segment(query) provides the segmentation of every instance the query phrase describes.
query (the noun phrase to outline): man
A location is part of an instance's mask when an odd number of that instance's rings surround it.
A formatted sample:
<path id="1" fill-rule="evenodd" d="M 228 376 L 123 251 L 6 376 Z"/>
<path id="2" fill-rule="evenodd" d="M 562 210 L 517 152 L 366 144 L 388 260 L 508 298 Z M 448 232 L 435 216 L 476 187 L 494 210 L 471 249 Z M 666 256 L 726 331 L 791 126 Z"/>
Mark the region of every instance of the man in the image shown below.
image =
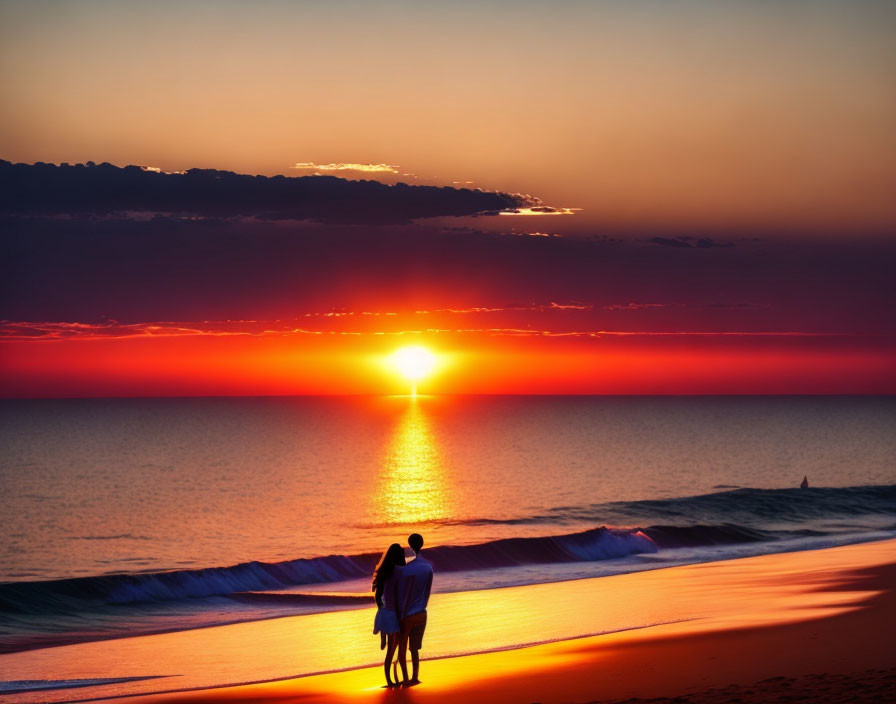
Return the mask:
<path id="1" fill-rule="evenodd" d="M 427 620 L 427 606 L 431 590 L 433 575 L 432 565 L 421 555 L 423 540 L 421 534 L 413 533 L 408 538 L 408 544 L 415 554 L 415 558 L 406 566 L 398 571 L 397 596 L 396 602 L 400 621 L 400 628 L 398 652 L 398 659 L 402 672 L 404 686 L 412 686 L 420 683 L 419 676 L 419 651 L 422 646 L 422 640 Z M 412 677 L 408 679 L 406 655 L 409 646 L 412 658 Z"/>

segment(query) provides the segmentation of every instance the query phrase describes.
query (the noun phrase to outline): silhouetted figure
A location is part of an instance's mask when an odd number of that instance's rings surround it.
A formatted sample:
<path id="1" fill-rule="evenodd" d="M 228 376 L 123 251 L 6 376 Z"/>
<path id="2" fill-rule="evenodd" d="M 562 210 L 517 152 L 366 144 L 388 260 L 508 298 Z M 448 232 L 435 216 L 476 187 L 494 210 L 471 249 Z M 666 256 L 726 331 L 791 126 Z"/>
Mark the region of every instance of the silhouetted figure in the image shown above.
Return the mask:
<path id="1" fill-rule="evenodd" d="M 381 649 L 386 649 L 384 668 L 387 687 L 393 687 L 397 684 L 390 678 L 390 669 L 394 653 L 398 644 L 400 632 L 400 623 L 396 600 L 397 594 L 398 574 L 406 563 L 404 549 L 398 543 L 393 543 L 384 553 L 375 570 L 372 585 L 378 609 L 375 619 L 373 633 L 381 633 Z"/>
<path id="2" fill-rule="evenodd" d="M 805 489 L 809 488 L 809 483 L 806 475 L 804 478 L 801 483 L 800 486 L 801 489 Z"/>
<path id="3" fill-rule="evenodd" d="M 421 554 L 423 539 L 421 535 L 414 533 L 409 536 L 408 543 L 415 554 L 415 559 L 398 571 L 397 578 L 398 583 L 397 587 L 400 622 L 398 661 L 402 671 L 404 686 L 412 686 L 420 683 L 419 676 L 419 651 L 422 647 L 422 642 L 427 620 L 427 607 L 433 580 L 433 570 L 431 565 Z M 408 680 L 406 657 L 407 648 L 410 647 L 412 659 L 412 677 Z"/>

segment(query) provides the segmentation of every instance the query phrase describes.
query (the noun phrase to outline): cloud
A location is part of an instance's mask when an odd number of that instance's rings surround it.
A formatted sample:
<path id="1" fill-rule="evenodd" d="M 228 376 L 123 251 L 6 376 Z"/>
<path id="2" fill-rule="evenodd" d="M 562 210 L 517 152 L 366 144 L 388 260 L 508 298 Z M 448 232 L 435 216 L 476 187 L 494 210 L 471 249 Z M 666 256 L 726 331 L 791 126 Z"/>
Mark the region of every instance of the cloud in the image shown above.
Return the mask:
<path id="1" fill-rule="evenodd" d="M 636 310 L 645 310 L 657 308 L 665 308 L 675 304 L 663 303 L 642 303 L 630 302 L 623 304 L 611 304 L 603 307 L 608 310 L 625 310 L 629 311 Z"/>
<path id="2" fill-rule="evenodd" d="M 734 243 L 728 242 L 718 242 L 710 238 L 701 238 L 696 241 L 695 246 L 698 248 L 712 248 L 714 247 L 731 248 L 735 247 Z"/>
<path id="3" fill-rule="evenodd" d="M 390 185 L 368 180 L 354 181 L 331 176 L 273 177 L 243 175 L 232 172 L 208 169 L 191 169 L 183 173 L 166 173 L 137 166 L 118 167 L 108 164 L 92 165 L 15 164 L 0 160 L 0 213 L 22 215 L 106 215 L 141 212 L 226 218 L 249 217 L 271 220 L 286 219 L 367 224 L 405 222 L 422 218 L 471 215 L 539 204 L 535 199 L 517 194 L 434 186 L 398 184 Z M 365 165 L 383 169 L 389 165 Z"/>
<path id="4" fill-rule="evenodd" d="M 532 206 L 506 209 L 498 213 L 499 215 L 512 216 L 540 216 L 563 215 L 571 215 L 581 210 L 580 208 L 561 208 L 542 205 L 530 205 Z"/>
<path id="5" fill-rule="evenodd" d="M 323 164 L 312 162 L 299 162 L 290 168 L 297 170 L 317 172 L 336 172 L 343 171 L 373 173 L 390 173 L 395 174 L 399 173 L 397 165 L 393 165 L 382 163 L 377 164 L 367 163 L 333 163 Z"/>
<path id="6" fill-rule="evenodd" d="M 703 249 L 714 248 L 733 248 L 736 244 L 729 242 L 719 242 L 707 237 L 696 239 L 689 237 L 667 238 L 669 237 L 653 237 L 649 241 L 654 244 L 664 247 L 681 248 L 699 248 Z M 691 244 L 692 240 L 695 243 Z"/>
<path id="7" fill-rule="evenodd" d="M 612 304 L 604 306 L 604 310 L 629 311 L 635 311 L 655 309 L 681 308 L 700 309 L 739 310 L 747 311 L 752 310 L 769 309 L 769 304 L 760 304 L 745 302 L 725 302 L 677 303 L 673 302 L 663 303 L 654 303 L 646 302 L 642 303 L 634 302 L 630 302 L 623 304 Z"/>
<path id="8" fill-rule="evenodd" d="M 649 241 L 660 246 L 666 247 L 683 248 L 690 248 L 691 246 L 689 243 L 680 238 L 654 237 Z"/>
<path id="9" fill-rule="evenodd" d="M 123 324 L 116 321 L 92 323 L 57 321 L 26 322 L 22 321 L 0 321 L 0 341 L 125 339 L 157 337 L 233 337 L 287 337 L 313 335 L 351 335 L 473 334 L 491 336 L 562 337 L 585 338 L 618 337 L 672 337 L 717 338 L 740 337 L 767 338 L 849 338 L 870 336 L 845 333 L 825 333 L 793 331 L 622 330 L 494 327 L 404 327 L 400 325 L 387 328 L 367 327 L 359 326 L 341 329 L 323 326 L 313 327 L 298 324 L 298 320 L 230 320 L 226 321 L 155 321 Z M 875 337 L 890 339 L 893 335 L 880 335 Z"/>

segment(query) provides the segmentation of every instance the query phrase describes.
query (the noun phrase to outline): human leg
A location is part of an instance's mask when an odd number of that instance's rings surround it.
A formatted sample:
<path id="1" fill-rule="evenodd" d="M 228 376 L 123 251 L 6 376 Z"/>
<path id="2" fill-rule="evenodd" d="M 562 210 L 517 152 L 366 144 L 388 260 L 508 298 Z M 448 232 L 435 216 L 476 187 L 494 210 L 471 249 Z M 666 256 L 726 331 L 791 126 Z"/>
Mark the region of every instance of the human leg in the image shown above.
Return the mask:
<path id="1" fill-rule="evenodd" d="M 411 650 L 412 666 L 412 675 L 410 683 L 415 684 L 420 683 L 419 676 L 419 665 L 420 661 L 419 654 L 419 650 L 413 649 Z"/>
<path id="2" fill-rule="evenodd" d="M 386 653 L 384 661 L 384 670 L 386 682 L 389 687 L 394 686 L 390 671 L 394 654 L 398 644 L 398 633 L 388 634 Z"/>
<path id="3" fill-rule="evenodd" d="M 402 683 L 408 683 L 407 661 L 406 663 L 408 640 L 408 635 L 403 628 L 398 637 L 398 662 L 402 672 Z"/>
<path id="4" fill-rule="evenodd" d="M 413 615 L 407 619 L 404 630 L 408 631 L 408 646 L 411 650 L 412 662 L 412 676 L 408 684 L 419 684 L 419 671 L 420 659 L 419 652 L 422 647 L 423 638 L 427 621 L 427 613 L 424 611 Z"/>

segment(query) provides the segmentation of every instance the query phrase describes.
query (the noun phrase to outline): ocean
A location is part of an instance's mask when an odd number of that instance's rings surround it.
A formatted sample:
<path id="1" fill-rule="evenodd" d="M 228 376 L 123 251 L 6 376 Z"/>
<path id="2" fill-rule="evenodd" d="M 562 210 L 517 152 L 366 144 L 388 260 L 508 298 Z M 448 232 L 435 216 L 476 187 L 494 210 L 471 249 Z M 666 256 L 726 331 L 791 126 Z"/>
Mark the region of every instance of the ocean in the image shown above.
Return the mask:
<path id="1" fill-rule="evenodd" d="M 896 399 L 883 397 L 432 397 L 386 397 L 9 400 L 0 402 L 0 535 L 0 654 L 57 645 L 368 606 L 371 569 L 385 547 L 420 531 L 437 574 L 435 592 L 466 591 L 600 576 L 744 556 L 820 548 L 896 536 Z M 798 488 L 805 475 L 811 487 Z"/>

